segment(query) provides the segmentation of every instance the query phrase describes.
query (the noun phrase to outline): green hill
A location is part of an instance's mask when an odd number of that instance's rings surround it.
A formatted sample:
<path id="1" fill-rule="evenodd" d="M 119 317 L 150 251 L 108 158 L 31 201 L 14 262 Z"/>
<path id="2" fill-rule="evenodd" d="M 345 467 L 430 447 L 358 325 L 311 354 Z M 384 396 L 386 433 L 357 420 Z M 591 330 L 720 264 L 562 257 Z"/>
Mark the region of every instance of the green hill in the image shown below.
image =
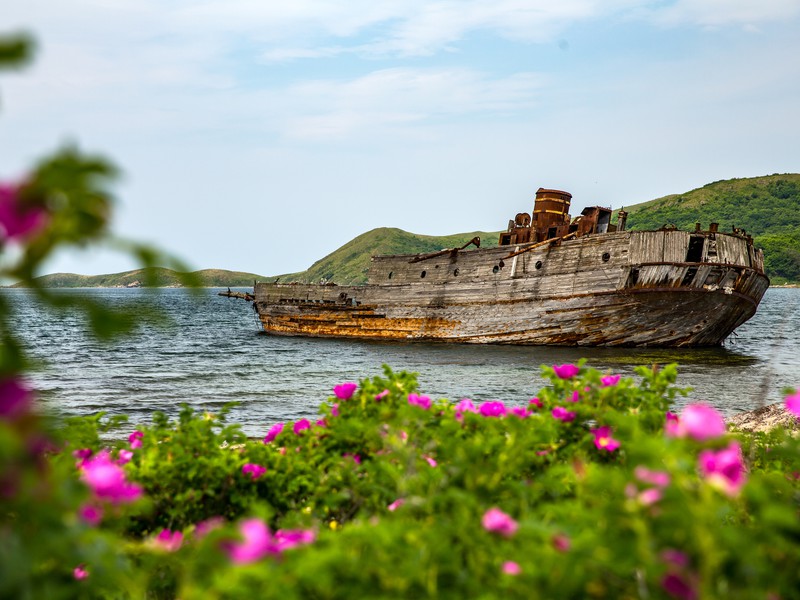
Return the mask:
<path id="1" fill-rule="evenodd" d="M 631 229 L 657 229 L 666 224 L 672 224 L 681 229 L 694 229 L 696 223 L 700 222 L 703 229 L 707 229 L 710 222 L 719 222 L 720 231 L 731 231 L 733 227 L 743 228 L 753 237 L 756 245 L 765 251 L 765 270 L 775 283 L 800 280 L 800 174 L 776 174 L 769 176 L 719 181 L 685 193 L 667 196 L 626 208 L 630 214 L 628 222 Z"/>
<path id="2" fill-rule="evenodd" d="M 187 280 L 187 274 L 182 274 L 170 269 L 157 267 L 112 274 L 92 276 L 81 275 L 68 273 L 58 273 L 38 277 L 35 281 L 45 288 L 113 287 L 182 287 Z M 191 282 L 201 287 L 251 287 L 256 279 L 264 280 L 263 276 L 250 273 L 238 272 L 215 269 L 207 269 L 189 273 L 188 277 Z M 12 287 L 21 287 L 18 284 Z"/>
<path id="3" fill-rule="evenodd" d="M 331 281 L 340 284 L 357 284 L 366 282 L 370 259 L 372 255 L 389 254 L 426 253 L 448 248 L 461 247 L 475 237 L 480 237 L 482 247 L 495 246 L 499 238 L 499 232 L 479 232 L 463 233 L 445 236 L 430 236 L 414 234 L 395 228 L 378 228 L 360 235 L 335 251 L 316 262 L 306 271 L 278 276 L 282 282 L 318 282 L 322 280 Z M 274 281 L 275 277 L 268 279 Z"/>

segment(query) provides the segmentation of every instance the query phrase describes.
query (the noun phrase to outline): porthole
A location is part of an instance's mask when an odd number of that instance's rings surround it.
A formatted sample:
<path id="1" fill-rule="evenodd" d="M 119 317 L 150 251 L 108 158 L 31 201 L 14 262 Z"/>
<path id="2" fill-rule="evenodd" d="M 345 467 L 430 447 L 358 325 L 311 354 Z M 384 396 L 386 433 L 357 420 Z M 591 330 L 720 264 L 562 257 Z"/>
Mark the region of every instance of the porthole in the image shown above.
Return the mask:
<path id="1" fill-rule="evenodd" d="M 388 274 L 388 279 L 392 279 L 393 275 L 393 273 L 391 270 Z"/>
<path id="2" fill-rule="evenodd" d="M 427 277 L 426 276 L 426 272 L 424 269 L 421 273 L 420 277 L 423 278 Z"/>
<path id="3" fill-rule="evenodd" d="M 500 268 L 499 266 L 495 265 L 492 270 L 495 274 L 499 272 Z"/>
<path id="4" fill-rule="evenodd" d="M 610 259 L 610 255 L 608 252 L 604 252 L 601 257 L 603 262 L 608 262 Z"/>
<path id="5" fill-rule="evenodd" d="M 535 269 L 537 270 L 541 269 L 542 265 L 542 261 L 537 261 L 535 264 Z"/>
<path id="6" fill-rule="evenodd" d="M 454 277 L 455 276 L 458 276 L 460 271 L 459 272 L 459 268 L 455 268 L 453 272 Z"/>
<path id="7" fill-rule="evenodd" d="M 501 269 L 505 266 L 505 264 L 503 260 L 500 260 L 498 264 Z"/>

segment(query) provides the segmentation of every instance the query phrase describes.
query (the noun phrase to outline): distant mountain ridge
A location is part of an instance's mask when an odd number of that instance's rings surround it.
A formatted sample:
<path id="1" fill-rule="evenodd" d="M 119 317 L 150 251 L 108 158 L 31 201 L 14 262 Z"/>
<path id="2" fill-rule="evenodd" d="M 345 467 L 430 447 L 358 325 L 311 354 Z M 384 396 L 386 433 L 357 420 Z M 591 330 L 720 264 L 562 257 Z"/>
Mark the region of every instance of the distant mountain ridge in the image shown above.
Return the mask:
<path id="1" fill-rule="evenodd" d="M 112 274 L 91 276 L 67 273 L 57 273 L 38 277 L 35 281 L 45 288 L 52 288 L 105 287 L 113 288 L 160 287 L 183 287 L 187 276 L 170 269 L 159 267 L 151 267 Z M 218 269 L 206 269 L 189 273 L 188 276 L 194 284 L 203 287 L 237 287 L 252 286 L 255 279 L 264 280 L 264 277 L 256 274 Z M 11 287 L 22 287 L 18 284 Z"/>
<path id="2" fill-rule="evenodd" d="M 768 176 L 717 181 L 681 194 L 675 194 L 625 207 L 629 213 L 628 226 L 631 230 L 658 229 L 665 225 L 674 225 L 681 229 L 693 230 L 697 222 L 706 230 L 711 222 L 719 223 L 720 231 L 730 231 L 734 227 L 743 228 L 754 237 L 756 246 L 765 249 L 765 270 L 775 283 L 800 282 L 800 174 L 777 174 Z M 377 228 L 362 234 L 316 262 L 305 271 L 268 277 L 247 273 L 219 270 L 201 270 L 189 275 L 202 287 L 250 287 L 254 281 L 309 282 L 332 282 L 343 285 L 366 283 L 371 256 L 383 254 L 406 254 L 423 253 L 462 246 L 474 237 L 481 237 L 482 247 L 496 246 L 500 232 L 476 232 L 439 236 L 418 235 L 396 228 Z M 46 275 L 36 280 L 46 287 L 137 287 L 149 281 L 150 285 L 161 287 L 180 287 L 185 277 L 169 269 L 154 268 L 146 272 L 142 269 L 109 275 L 88 276 L 69 274 Z M 531 210 L 531 206 L 520 209 Z"/>

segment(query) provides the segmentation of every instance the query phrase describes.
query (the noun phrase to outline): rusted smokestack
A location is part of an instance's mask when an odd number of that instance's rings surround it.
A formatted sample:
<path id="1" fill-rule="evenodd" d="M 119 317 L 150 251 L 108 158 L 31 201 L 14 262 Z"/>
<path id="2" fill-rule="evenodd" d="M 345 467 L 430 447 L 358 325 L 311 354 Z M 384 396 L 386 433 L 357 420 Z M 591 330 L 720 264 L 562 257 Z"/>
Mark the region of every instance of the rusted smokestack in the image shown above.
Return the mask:
<path id="1" fill-rule="evenodd" d="M 713 221 L 710 225 L 709 231 L 712 233 L 717 233 L 718 231 L 719 224 L 714 222 Z"/>
<path id="2" fill-rule="evenodd" d="M 626 227 L 627 217 L 628 217 L 628 213 L 622 209 L 618 213 L 617 227 L 617 231 L 624 231 Z"/>

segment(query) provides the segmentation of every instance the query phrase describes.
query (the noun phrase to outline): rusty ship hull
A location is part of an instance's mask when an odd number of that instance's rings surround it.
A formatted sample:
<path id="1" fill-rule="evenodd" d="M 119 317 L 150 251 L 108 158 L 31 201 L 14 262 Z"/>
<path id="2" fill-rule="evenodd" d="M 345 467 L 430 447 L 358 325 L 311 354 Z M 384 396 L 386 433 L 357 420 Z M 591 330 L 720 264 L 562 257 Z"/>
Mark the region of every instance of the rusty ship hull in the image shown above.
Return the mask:
<path id="1" fill-rule="evenodd" d="M 524 220 L 508 227 L 513 234 L 500 239 L 502 246 L 469 250 L 456 249 L 425 255 L 373 256 L 367 284 L 347 286 L 327 284 L 255 283 L 254 307 L 264 332 L 277 335 L 494 344 L 684 347 L 718 345 L 753 314 L 770 283 L 763 270 L 763 256 L 746 234 L 712 231 L 624 231 L 624 226 L 597 231 L 597 218 L 583 224 L 587 231 L 574 227 L 532 235 L 535 229 Z M 563 217 L 562 224 L 576 223 Z"/>

